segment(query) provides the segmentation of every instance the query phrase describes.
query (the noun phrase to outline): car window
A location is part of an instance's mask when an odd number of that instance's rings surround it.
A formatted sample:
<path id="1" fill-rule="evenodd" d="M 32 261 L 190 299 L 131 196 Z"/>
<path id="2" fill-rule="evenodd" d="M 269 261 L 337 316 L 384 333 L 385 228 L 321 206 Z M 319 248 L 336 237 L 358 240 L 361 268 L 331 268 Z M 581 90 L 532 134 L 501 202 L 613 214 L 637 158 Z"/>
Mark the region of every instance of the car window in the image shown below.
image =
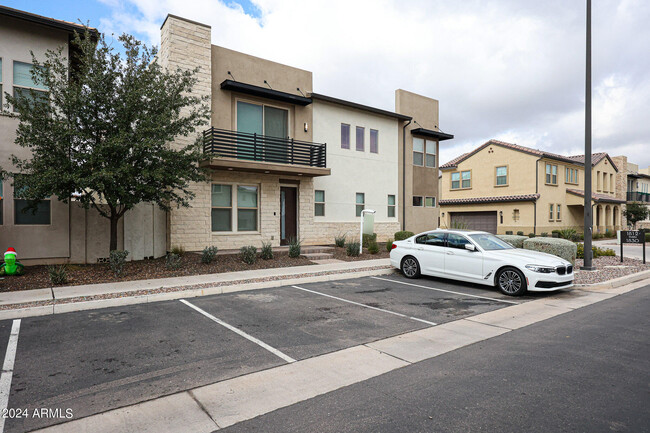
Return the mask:
<path id="1" fill-rule="evenodd" d="M 432 246 L 444 246 L 444 239 L 445 233 L 427 233 L 429 234 L 422 235 L 416 238 L 416 243 L 420 244 L 424 244 Z"/>
<path id="2" fill-rule="evenodd" d="M 415 241 L 418 244 L 426 244 L 427 238 L 426 234 L 421 236 L 417 237 Z"/>
<path id="3" fill-rule="evenodd" d="M 474 234 L 469 236 L 485 250 L 494 250 L 513 249 L 514 247 L 510 244 L 504 241 L 493 235 L 489 234 Z"/>
<path id="4" fill-rule="evenodd" d="M 449 233 L 447 236 L 448 247 L 453 248 L 461 249 L 465 249 L 465 245 L 470 243 L 468 239 L 467 239 L 463 236 L 457 234 Z"/>

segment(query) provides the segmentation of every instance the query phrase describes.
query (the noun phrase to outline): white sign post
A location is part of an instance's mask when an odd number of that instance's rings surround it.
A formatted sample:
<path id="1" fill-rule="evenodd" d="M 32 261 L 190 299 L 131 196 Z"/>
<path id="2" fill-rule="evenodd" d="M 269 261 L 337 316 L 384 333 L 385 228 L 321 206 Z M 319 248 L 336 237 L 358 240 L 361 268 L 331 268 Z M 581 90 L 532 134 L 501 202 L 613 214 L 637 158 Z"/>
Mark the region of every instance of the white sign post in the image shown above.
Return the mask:
<path id="1" fill-rule="evenodd" d="M 363 209 L 361 212 L 360 233 L 360 247 L 359 252 L 360 256 L 362 254 L 363 242 L 363 229 L 364 217 L 365 213 L 375 214 L 376 212 L 375 210 L 367 209 Z"/>

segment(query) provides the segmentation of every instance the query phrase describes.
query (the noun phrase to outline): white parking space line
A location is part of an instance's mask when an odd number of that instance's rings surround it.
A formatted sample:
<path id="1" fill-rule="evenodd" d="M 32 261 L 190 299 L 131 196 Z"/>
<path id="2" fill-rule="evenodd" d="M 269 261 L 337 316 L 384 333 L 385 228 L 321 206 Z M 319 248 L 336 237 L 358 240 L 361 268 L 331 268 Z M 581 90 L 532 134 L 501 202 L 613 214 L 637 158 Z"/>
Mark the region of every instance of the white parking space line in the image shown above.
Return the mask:
<path id="1" fill-rule="evenodd" d="M 18 338 L 21 321 L 21 319 L 17 319 L 13 321 L 8 344 L 0 378 L 0 433 L 4 432 L 5 421 L 5 417 L 2 416 L 7 408 L 10 392 L 15 358 L 17 349 Z"/>
<path id="2" fill-rule="evenodd" d="M 363 304 L 331 295 L 311 290 L 297 286 L 291 286 L 297 289 L 308 292 L 318 295 L 334 299 L 355 305 L 374 310 L 390 314 L 409 319 L 427 324 L 432 326 L 436 326 L 437 324 L 433 322 L 428 321 L 414 317 L 391 311 Z"/>
<path id="3" fill-rule="evenodd" d="M 289 363 L 295 362 L 296 360 L 258 339 L 231 325 L 221 320 L 184 299 L 180 299 L 180 301 L 208 318 L 241 336 L 258 345 Z"/>
<path id="4" fill-rule="evenodd" d="M 517 305 L 521 303 L 517 302 L 501 299 L 469 294 L 465 293 L 436 288 L 427 286 L 409 283 L 399 281 L 391 279 L 382 278 L 373 276 L 371 278 L 389 282 L 417 287 L 426 289 L 454 294 L 488 300 Z"/>

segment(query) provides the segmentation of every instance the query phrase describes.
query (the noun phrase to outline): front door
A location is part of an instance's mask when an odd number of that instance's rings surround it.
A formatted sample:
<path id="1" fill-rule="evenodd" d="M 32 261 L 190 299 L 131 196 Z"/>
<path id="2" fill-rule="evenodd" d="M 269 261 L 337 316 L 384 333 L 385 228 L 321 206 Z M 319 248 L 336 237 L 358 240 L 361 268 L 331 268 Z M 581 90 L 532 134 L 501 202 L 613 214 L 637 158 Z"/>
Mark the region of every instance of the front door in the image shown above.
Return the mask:
<path id="1" fill-rule="evenodd" d="M 297 187 L 281 187 L 280 196 L 280 219 L 281 245 L 287 245 L 291 239 L 297 239 Z"/>

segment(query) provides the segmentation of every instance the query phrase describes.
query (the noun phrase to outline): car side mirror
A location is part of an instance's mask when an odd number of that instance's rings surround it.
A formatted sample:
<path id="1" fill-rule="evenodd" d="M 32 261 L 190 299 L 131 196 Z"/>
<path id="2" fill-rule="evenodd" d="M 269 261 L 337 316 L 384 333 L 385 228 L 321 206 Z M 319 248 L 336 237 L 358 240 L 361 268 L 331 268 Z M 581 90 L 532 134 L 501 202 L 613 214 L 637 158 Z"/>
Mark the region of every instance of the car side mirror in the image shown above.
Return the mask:
<path id="1" fill-rule="evenodd" d="M 465 244 L 465 249 L 474 252 L 472 251 L 476 251 L 476 249 L 475 245 L 471 244 Z"/>

